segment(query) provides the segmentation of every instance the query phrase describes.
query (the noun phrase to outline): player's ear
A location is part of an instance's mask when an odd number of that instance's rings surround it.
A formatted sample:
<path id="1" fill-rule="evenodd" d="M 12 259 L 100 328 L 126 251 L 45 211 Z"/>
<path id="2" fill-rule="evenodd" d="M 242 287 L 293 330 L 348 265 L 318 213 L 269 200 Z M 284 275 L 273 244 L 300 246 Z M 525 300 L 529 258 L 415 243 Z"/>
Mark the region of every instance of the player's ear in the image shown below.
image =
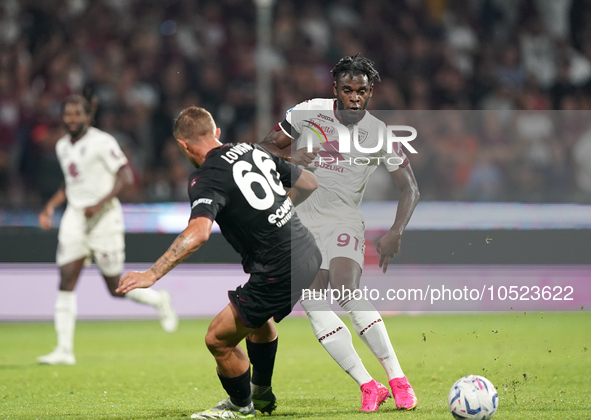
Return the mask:
<path id="1" fill-rule="evenodd" d="M 216 139 L 219 140 L 221 133 L 221 129 L 218 127 L 216 127 L 215 136 Z"/>
<path id="2" fill-rule="evenodd" d="M 181 149 L 182 152 L 186 152 L 188 149 L 188 147 L 187 142 L 183 139 L 180 138 L 176 139 L 180 149 Z"/>
<path id="3" fill-rule="evenodd" d="M 337 87 L 337 81 L 335 81 L 337 80 L 333 81 L 333 92 L 336 97 L 337 95 L 338 90 Z"/>
<path id="4" fill-rule="evenodd" d="M 374 83 L 372 83 L 374 82 L 370 83 L 369 96 L 370 97 L 372 97 L 373 93 Z"/>

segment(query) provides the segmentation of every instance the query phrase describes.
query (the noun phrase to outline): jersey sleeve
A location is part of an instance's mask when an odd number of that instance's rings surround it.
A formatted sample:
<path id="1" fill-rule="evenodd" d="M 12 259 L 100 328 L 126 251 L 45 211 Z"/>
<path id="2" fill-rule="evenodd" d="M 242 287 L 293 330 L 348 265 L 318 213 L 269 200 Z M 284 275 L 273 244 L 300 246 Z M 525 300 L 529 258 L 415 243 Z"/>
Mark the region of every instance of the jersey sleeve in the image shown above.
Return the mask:
<path id="1" fill-rule="evenodd" d="M 116 139 L 109 135 L 105 135 L 105 143 L 101 147 L 101 155 L 109 171 L 114 174 L 118 172 L 120 168 L 127 164 L 128 164 L 128 159 L 122 151 Z"/>
<path id="2" fill-rule="evenodd" d="M 401 143 L 397 142 L 393 143 L 391 152 L 388 152 L 387 142 L 384 143 L 380 152 L 380 157 L 382 157 L 384 164 L 389 172 L 393 172 L 408 165 L 409 161 L 402 148 Z M 384 123 L 383 130 L 387 129 Z"/>
<path id="3" fill-rule="evenodd" d="M 215 187 L 211 174 L 212 170 L 207 173 L 198 174 L 194 173 L 190 176 L 188 192 L 191 206 L 191 219 L 202 216 L 208 218 L 213 221 L 226 204 L 226 197 L 219 191 Z"/>
<path id="4" fill-rule="evenodd" d="M 297 111 L 305 111 L 309 110 L 309 102 L 307 101 L 301 103 L 290 109 L 286 113 L 285 119 L 280 123 L 278 125 L 281 130 L 292 139 L 297 139 L 302 132 L 303 120 L 300 118 L 294 118 L 294 110 L 296 116 L 303 114 L 300 112 L 298 113 Z"/>
<path id="5" fill-rule="evenodd" d="M 63 151 L 62 153 L 63 145 L 64 145 L 63 138 L 60 138 L 56 144 L 55 148 L 55 152 L 59 162 L 61 163 L 63 156 Z"/>

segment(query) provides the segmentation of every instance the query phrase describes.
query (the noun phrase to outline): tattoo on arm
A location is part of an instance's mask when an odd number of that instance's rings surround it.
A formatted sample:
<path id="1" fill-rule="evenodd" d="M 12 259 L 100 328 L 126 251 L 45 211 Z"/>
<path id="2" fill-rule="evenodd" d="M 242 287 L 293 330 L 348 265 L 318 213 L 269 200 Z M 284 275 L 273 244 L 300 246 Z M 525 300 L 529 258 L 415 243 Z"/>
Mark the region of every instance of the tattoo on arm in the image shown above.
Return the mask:
<path id="1" fill-rule="evenodd" d="M 162 255 L 150 269 L 157 279 L 159 279 L 171 270 L 177 265 L 189 256 L 193 252 L 189 248 L 188 238 L 181 233 L 175 240 L 168 250 Z"/>

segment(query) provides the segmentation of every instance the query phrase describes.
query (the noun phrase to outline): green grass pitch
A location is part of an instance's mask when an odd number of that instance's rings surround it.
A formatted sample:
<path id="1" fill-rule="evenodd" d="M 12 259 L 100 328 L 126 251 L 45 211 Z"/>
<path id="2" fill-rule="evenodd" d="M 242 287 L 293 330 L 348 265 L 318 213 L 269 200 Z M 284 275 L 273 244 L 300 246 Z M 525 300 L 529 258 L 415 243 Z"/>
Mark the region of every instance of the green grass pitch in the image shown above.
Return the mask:
<path id="1" fill-rule="evenodd" d="M 392 341 L 407 376 L 415 388 L 419 401 L 417 409 L 411 412 L 397 412 L 391 399 L 376 413 L 358 413 L 360 393 L 355 383 L 336 364 L 314 338 L 306 317 L 291 317 L 278 324 L 280 339 L 273 386 L 280 405 L 273 417 L 301 419 L 346 419 L 371 417 L 377 419 L 451 419 L 447 406 L 447 393 L 454 380 L 468 374 L 480 374 L 491 380 L 498 390 L 501 405 L 494 419 L 591 419 L 591 350 L 591 312 L 576 313 L 540 313 L 397 316 L 384 318 Z M 35 363 L 36 356 L 49 352 L 56 343 L 52 323 L 0 323 L 0 419 L 126 419 L 187 418 L 194 412 L 209 408 L 225 397 L 215 373 L 215 365 L 204 344 L 208 320 L 182 320 L 178 332 L 170 335 L 163 333 L 156 321 L 132 321 L 78 322 L 76 334 L 77 366 L 40 366 Z M 379 381 L 386 383 L 385 372 L 360 340 L 354 336 L 354 343 L 369 372 Z"/>

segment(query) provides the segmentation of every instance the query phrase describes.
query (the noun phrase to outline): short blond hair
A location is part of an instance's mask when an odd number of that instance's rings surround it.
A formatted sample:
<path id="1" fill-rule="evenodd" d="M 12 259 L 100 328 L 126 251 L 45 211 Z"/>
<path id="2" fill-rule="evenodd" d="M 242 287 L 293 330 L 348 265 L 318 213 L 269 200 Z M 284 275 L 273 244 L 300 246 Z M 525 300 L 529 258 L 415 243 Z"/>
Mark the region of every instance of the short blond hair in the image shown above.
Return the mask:
<path id="1" fill-rule="evenodd" d="M 196 140 L 201 136 L 215 133 L 216 125 L 212 116 L 206 109 L 195 106 L 192 106 L 183 110 L 178 117 L 175 122 L 173 130 L 173 134 L 176 139 L 192 140 Z"/>

